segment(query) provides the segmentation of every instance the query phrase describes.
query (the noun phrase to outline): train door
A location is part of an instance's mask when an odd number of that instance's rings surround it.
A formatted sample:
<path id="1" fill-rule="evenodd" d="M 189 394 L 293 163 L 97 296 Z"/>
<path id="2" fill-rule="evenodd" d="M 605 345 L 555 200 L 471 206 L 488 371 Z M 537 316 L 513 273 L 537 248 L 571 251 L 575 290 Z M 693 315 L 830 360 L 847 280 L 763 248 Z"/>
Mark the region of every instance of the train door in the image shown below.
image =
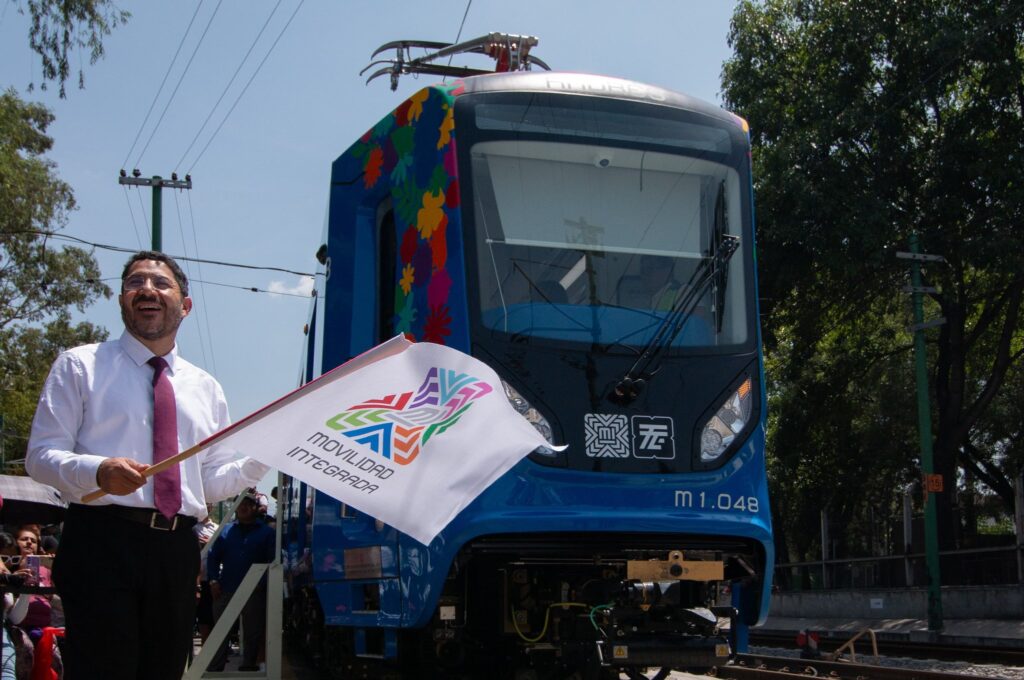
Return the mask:
<path id="1" fill-rule="evenodd" d="M 356 656 L 394 656 L 397 637 L 392 632 L 399 624 L 402 612 L 398 574 L 398 532 L 393 528 L 317 490 L 313 508 L 313 572 L 327 624 L 351 627 L 354 633 L 349 641 Z M 365 321 L 372 317 L 375 344 L 393 337 L 394 294 L 396 267 L 396 234 L 391 200 L 388 196 L 376 206 L 363 206 L 358 215 L 356 229 L 363 232 L 364 243 L 373 243 L 372 275 L 360 281 L 362 299 L 372 299 L 374 313 L 368 315 L 366 308 L 359 313 Z"/>

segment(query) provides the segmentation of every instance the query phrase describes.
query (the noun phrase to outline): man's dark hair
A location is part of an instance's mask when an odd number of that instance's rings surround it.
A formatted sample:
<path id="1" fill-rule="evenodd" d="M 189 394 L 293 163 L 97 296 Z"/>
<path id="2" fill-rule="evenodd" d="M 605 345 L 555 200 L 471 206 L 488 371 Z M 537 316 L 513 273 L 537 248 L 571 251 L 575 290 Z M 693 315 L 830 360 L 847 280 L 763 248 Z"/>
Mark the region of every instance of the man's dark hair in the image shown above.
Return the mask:
<path id="1" fill-rule="evenodd" d="M 124 282 L 128 275 L 129 271 L 134 263 L 144 260 L 153 260 L 166 264 L 171 270 L 181 290 L 183 298 L 188 296 L 188 280 L 184 272 L 174 259 L 162 252 L 147 250 L 133 254 L 126 263 L 121 276 L 122 284 L 122 290 Z"/>
<path id="2" fill-rule="evenodd" d="M 19 575 L 5 572 L 0 572 L 0 591 L 6 590 L 9 588 L 21 588 L 25 582 L 25 578 Z"/>

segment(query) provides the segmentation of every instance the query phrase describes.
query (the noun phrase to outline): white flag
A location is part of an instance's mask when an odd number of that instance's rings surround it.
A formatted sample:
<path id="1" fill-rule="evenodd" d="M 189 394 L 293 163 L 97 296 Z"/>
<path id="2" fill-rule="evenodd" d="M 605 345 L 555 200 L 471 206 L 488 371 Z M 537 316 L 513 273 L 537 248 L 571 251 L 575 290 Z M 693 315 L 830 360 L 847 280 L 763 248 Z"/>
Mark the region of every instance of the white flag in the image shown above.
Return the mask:
<path id="1" fill-rule="evenodd" d="M 511 407 L 497 374 L 485 364 L 454 349 L 431 343 L 412 343 L 398 336 L 321 377 L 212 438 L 278 469 L 427 544 L 479 494 L 532 450 L 549 444 L 530 423 Z"/>

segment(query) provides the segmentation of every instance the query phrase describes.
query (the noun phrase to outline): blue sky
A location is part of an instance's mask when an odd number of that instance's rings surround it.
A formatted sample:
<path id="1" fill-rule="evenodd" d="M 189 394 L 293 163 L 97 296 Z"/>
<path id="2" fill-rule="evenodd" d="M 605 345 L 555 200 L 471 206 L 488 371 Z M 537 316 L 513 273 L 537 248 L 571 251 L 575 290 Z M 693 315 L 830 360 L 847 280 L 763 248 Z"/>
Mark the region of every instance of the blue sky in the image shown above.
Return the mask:
<path id="1" fill-rule="evenodd" d="M 249 0 L 119 3 L 134 16 L 105 39 L 106 58 L 85 69 L 86 89 L 79 90 L 73 75 L 64 101 L 55 90 L 26 92 L 27 83 L 39 80 L 40 67 L 27 45 L 28 17 L 19 14 L 17 0 L 0 0 L 0 85 L 49 106 L 57 117 L 49 132 L 56 142 L 48 157 L 57 163 L 59 175 L 73 187 L 78 205 L 64 233 L 93 242 L 133 248 L 149 245 L 151 191 L 121 187 L 117 171 L 137 166 L 144 176 L 191 172 L 194 184 L 190 192 L 163 191 L 163 251 L 208 259 L 313 272 L 324 223 L 331 162 L 377 120 L 434 77 L 404 78 L 397 92 L 390 92 L 386 76 L 366 86 L 359 74 L 378 45 L 396 39 L 454 41 L 467 6 L 466 0 L 372 2 L 360 0 Z M 718 102 L 722 62 L 731 55 L 725 40 L 735 3 L 729 0 L 617 2 L 602 0 L 472 0 L 462 32 L 463 40 L 493 31 L 535 35 L 541 40 L 534 53 L 555 69 L 626 77 Z M 303 327 L 310 309 L 310 281 L 294 274 L 188 264 L 193 284 L 194 311 L 177 338 L 182 355 L 213 373 L 223 385 L 236 420 L 295 388 L 298 380 Z M 115 299 L 94 304 L 83 316 L 118 335 L 122 328 Z M 95 250 L 103 275 L 115 289 L 126 254 Z M 180 43 L 181 51 L 134 150 L 128 154 Z M 276 4 L 275 13 L 231 87 L 224 89 Z M 154 127 L 204 30 L 206 34 L 155 132 Z M 229 117 L 223 118 L 280 34 L 279 40 Z M 259 293 L 214 284 L 278 291 L 292 295 Z M 192 150 L 185 152 L 212 110 L 212 116 Z M 457 57 L 453 63 L 483 65 L 482 61 Z M 196 19 L 185 41 L 181 42 L 193 14 Z M 280 32 L 298 7 L 286 32 Z"/>

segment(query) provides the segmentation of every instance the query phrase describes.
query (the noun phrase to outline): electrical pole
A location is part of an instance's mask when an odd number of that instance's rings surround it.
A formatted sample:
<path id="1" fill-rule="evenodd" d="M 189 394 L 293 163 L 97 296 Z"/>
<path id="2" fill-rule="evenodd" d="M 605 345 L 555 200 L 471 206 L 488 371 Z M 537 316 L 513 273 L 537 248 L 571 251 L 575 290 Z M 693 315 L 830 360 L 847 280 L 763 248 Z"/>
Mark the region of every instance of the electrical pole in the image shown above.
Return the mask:
<path id="1" fill-rule="evenodd" d="M 172 173 L 170 180 L 157 176 L 150 178 L 142 178 L 139 169 L 133 170 L 130 178 L 122 168 L 120 172 L 119 184 L 137 186 L 150 186 L 152 190 L 152 251 L 162 252 L 162 188 L 185 189 L 192 189 L 192 183 L 190 175 L 186 174 L 185 180 L 179 180 L 177 173 Z"/>
<path id="2" fill-rule="evenodd" d="M 920 267 L 922 262 L 944 262 L 943 256 L 920 254 L 917 233 L 911 233 L 909 241 L 910 252 L 896 252 L 897 258 L 911 260 L 911 285 L 903 289 L 912 293 L 914 324 L 907 329 L 914 333 L 916 382 L 921 463 L 924 487 L 926 561 L 928 576 L 928 630 L 935 632 L 942 630 L 943 626 L 937 528 L 937 494 L 943 491 L 943 477 L 934 473 L 931 422 L 926 351 L 924 333 L 925 329 L 939 326 L 945 323 L 945 317 L 924 322 L 922 294 L 938 292 L 935 288 L 922 286 Z"/>

